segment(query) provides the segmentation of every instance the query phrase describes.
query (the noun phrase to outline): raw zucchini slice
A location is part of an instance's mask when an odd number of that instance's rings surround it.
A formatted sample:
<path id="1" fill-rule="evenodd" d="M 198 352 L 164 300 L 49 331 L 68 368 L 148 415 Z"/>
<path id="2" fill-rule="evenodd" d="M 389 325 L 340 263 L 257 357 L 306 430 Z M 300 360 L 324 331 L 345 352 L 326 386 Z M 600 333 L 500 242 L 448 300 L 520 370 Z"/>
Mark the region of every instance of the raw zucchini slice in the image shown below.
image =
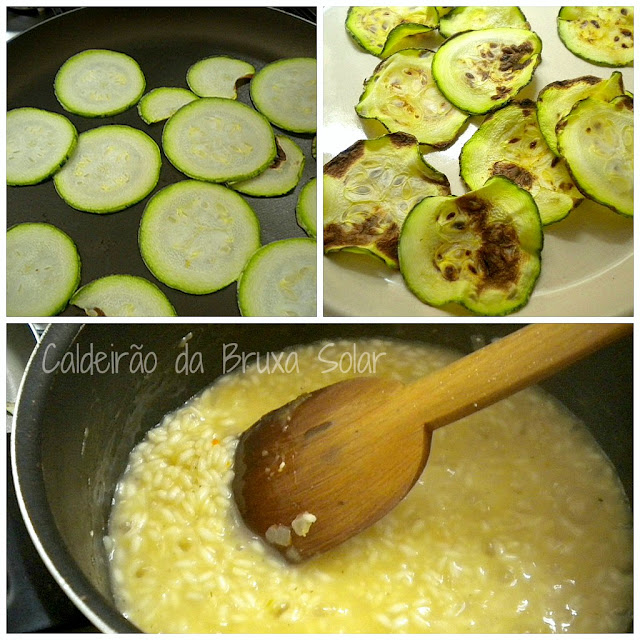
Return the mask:
<path id="1" fill-rule="evenodd" d="M 387 57 L 404 38 L 433 30 L 438 26 L 439 16 L 435 7 L 350 7 L 348 13 L 346 21 L 346 28 L 351 37 L 366 51 L 382 58 Z"/>
<path id="2" fill-rule="evenodd" d="M 6 238 L 6 316 L 28 316 L 32 317 L 56 315 L 63 310 L 80 282 L 81 272 L 81 261 L 75 244 L 67 234 L 54 226 L 46 223 L 24 223 L 15 226 L 8 230 Z"/>
<path id="3" fill-rule="evenodd" d="M 483 315 L 503 315 L 512 313 L 526 304 L 534 287 L 540 272 L 540 256 L 543 244 L 542 226 L 534 200 L 529 193 L 503 177 L 499 176 L 490 179 L 482 188 L 462 196 L 432 197 L 423 199 L 409 214 L 402 231 L 399 248 L 400 267 L 407 286 L 421 300 L 430 305 L 439 307 L 453 302 L 462 305 L 475 313 Z"/>
<path id="4" fill-rule="evenodd" d="M 543 225 L 555 222 L 567 216 L 569 212 L 583 200 L 582 194 L 576 187 L 563 160 L 554 155 L 548 147 L 538 127 L 535 102 L 528 100 L 509 104 L 488 116 L 464 146 L 460 156 L 461 177 L 471 190 L 480 189 L 491 176 L 502 175 L 531 193 L 536 203 Z"/>
<path id="5" fill-rule="evenodd" d="M 633 160 L 633 100 L 627 96 L 620 96 L 608 103 L 593 97 L 580 101 L 558 125 L 557 130 L 559 151 L 564 158 L 578 188 L 588 197 L 604 205 L 625 216 L 633 216 L 633 197 L 634 183 Z"/>
<path id="6" fill-rule="evenodd" d="M 56 172 L 67 160 L 75 148 L 78 136 L 76 128 L 65 116 L 36 108 L 25 107 L 11 110 L 7 114 L 6 127 L 6 179 L 8 185 L 32 185 L 44 181 Z"/>
<path id="7" fill-rule="evenodd" d="M 226 56 L 213 56 L 197 62 L 188 69 L 186 80 L 191 91 L 201 97 L 220 97 L 232 99 L 237 99 L 237 87 L 239 82 L 244 79 L 251 79 L 255 73 L 255 68 L 248 62 Z"/>
<path id="8" fill-rule="evenodd" d="M 505 28 L 496 28 L 460 33 L 445 41 L 435 54 L 432 65 L 432 73 L 438 88 L 450 102 L 460 109 L 472 114 L 484 114 L 496 109 L 510 101 L 521 89 L 529 83 L 539 62 L 542 45 L 540 38 L 533 32 L 525 29 Z"/>
<path id="9" fill-rule="evenodd" d="M 275 125 L 285 130 L 300 133 L 314 133 L 317 128 L 317 64 L 315 58 L 290 58 L 275 61 L 262 68 L 253 78 L 250 85 L 250 93 L 254 106 Z"/>
<path id="10" fill-rule="evenodd" d="M 198 96 L 186 89 L 175 87 L 161 87 L 152 90 L 143 97 L 138 104 L 138 113 L 145 123 L 150 124 L 168 119 L 171 116 L 180 108 L 186 104 L 198 99 Z"/>
<path id="11" fill-rule="evenodd" d="M 396 133 L 369 140 L 361 140 L 339 154 L 325 165 L 323 185 L 324 199 L 324 251 L 346 250 L 358 252 L 368 252 L 380 258 L 391 267 L 398 267 L 397 248 L 399 235 L 406 215 L 424 196 L 449 195 L 450 190 L 448 178 L 425 162 L 415 137 L 404 133 Z"/>
<path id="12" fill-rule="evenodd" d="M 156 278 L 170 287 L 190 294 L 206 294 L 219 290 L 237 279 L 249 258 L 260 247 L 260 229 L 258 220 L 254 212 L 241 196 L 224 186 L 190 180 L 186 180 L 165 187 L 149 200 L 142 216 L 139 231 L 139 245 L 143 261 Z"/>
<path id="13" fill-rule="evenodd" d="M 127 275 L 110 275 L 93 281 L 82 287 L 72 296 L 70 303 L 83 309 L 88 316 L 127 317 L 153 317 L 176 316 L 175 309 L 161 290 L 154 284 L 142 277 Z"/>
<path id="14" fill-rule="evenodd" d="M 519 7 L 497 6 L 486 7 L 478 6 L 462 6 L 455 8 L 440 19 L 439 28 L 440 33 L 443 37 L 448 38 L 458 33 L 470 30 L 475 30 L 499 27 L 506 27 L 526 29 L 530 29 L 530 26 Z"/>
<path id="15" fill-rule="evenodd" d="M 175 167 L 188 176 L 196 179 L 214 182 L 229 182 L 247 179 L 259 174 L 271 165 L 276 155 L 276 143 L 272 128 L 266 118 L 243 103 L 224 98 L 201 98 L 182 107 L 166 123 L 163 131 L 162 142 L 165 155 Z"/>
<path id="16" fill-rule="evenodd" d="M 277 241 L 262 247 L 251 257 L 238 282 L 238 305 L 243 316 L 282 317 L 307 317 L 316 315 L 316 296 L 317 252 L 315 240 L 305 238 L 296 238 Z"/>
<path id="17" fill-rule="evenodd" d="M 161 165 L 161 155 L 157 144 L 145 133 L 135 128 L 123 125 L 106 125 L 80 133 L 77 146 L 71 158 L 54 177 L 55 188 L 60 196 L 73 208 L 91 213 L 108 213 L 122 210 L 140 201 L 150 193 L 158 182 Z"/>
<path id="18" fill-rule="evenodd" d="M 98 117 L 118 114 L 137 104 L 144 92 L 146 83 L 144 75 L 137 62 L 126 54 L 114 51 L 99 49 L 94 49 L 81 52 L 68 59 L 60 68 L 54 80 L 55 95 L 62 106 L 69 112 L 88 117 Z"/>
<path id="19" fill-rule="evenodd" d="M 276 136 L 278 148 L 278 154 L 273 164 L 259 175 L 244 181 L 230 183 L 228 186 L 241 193 L 252 196 L 276 196 L 286 194 L 295 188 L 299 181 L 304 167 L 305 157 L 299 146 L 292 139 L 282 136 Z"/>
<path id="20" fill-rule="evenodd" d="M 456 108 L 441 94 L 432 77 L 431 66 L 434 52 L 424 49 L 409 49 L 395 53 L 378 65 L 373 74 L 365 83 L 364 91 L 355 110 L 360 117 L 379 120 L 391 133 L 403 131 L 416 137 L 421 144 L 427 144 L 437 148 L 444 148 L 452 143 L 470 116 Z"/>
<path id="21" fill-rule="evenodd" d="M 577 102 L 588 97 L 594 97 L 607 101 L 625 93 L 621 72 L 615 71 L 608 80 L 592 76 L 585 76 L 569 80 L 553 82 L 542 89 L 538 94 L 537 103 L 538 122 L 542 133 L 551 151 L 558 155 L 556 128 L 557 124 L 568 114 Z"/>
<path id="22" fill-rule="evenodd" d="M 633 66 L 634 7 L 625 7 L 615 6 L 596 7 L 572 6 L 561 8 L 557 18 L 559 38 L 573 54 L 594 64 L 603 66 L 616 67 Z"/>
<path id="23" fill-rule="evenodd" d="M 298 225 L 311 237 L 315 238 L 317 234 L 317 178 L 311 178 L 304 186 L 300 192 L 296 208 L 296 217 Z"/>

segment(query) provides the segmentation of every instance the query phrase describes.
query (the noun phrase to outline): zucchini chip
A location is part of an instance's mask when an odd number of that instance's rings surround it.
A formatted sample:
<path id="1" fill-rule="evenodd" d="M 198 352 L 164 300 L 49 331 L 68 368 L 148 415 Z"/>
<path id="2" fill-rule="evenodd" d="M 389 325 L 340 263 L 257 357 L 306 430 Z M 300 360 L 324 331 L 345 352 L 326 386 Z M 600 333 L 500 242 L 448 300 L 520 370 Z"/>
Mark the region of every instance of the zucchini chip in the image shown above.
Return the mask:
<path id="1" fill-rule="evenodd" d="M 435 7 L 350 7 L 345 24 L 347 31 L 357 44 L 370 53 L 383 58 L 387 57 L 401 40 L 407 37 L 431 31 L 437 27 L 439 20 L 438 12 Z"/>
<path id="2" fill-rule="evenodd" d="M 398 268 L 397 246 L 401 228 L 408 212 L 425 196 L 450 195 L 449 180 L 423 160 L 416 137 L 403 133 L 395 133 L 369 140 L 361 140 L 339 154 L 325 165 L 323 185 L 324 197 L 324 250 L 328 252 L 344 249 L 357 252 L 368 252 L 380 258 L 389 266 Z"/>
<path id="3" fill-rule="evenodd" d="M 488 7 L 478 6 L 460 6 L 447 13 L 440 21 L 439 28 L 440 33 L 443 37 L 448 38 L 458 33 L 470 30 L 475 30 L 499 27 L 506 27 L 530 29 L 530 26 L 519 7 L 497 6 Z"/>
<path id="4" fill-rule="evenodd" d="M 487 117 L 474 134 L 463 147 L 460 158 L 461 176 L 470 189 L 479 189 L 491 176 L 502 175 L 531 193 L 537 205 L 542 223 L 546 225 L 557 221 L 567 216 L 569 212 L 584 199 L 575 185 L 563 160 L 552 153 L 541 134 L 537 121 L 535 103 L 529 100 L 511 103 Z"/>
<path id="5" fill-rule="evenodd" d="M 529 83 L 539 62 L 542 45 L 540 38 L 533 32 L 525 29 L 496 28 L 460 33 L 445 41 L 435 54 L 432 65 L 432 73 L 438 87 L 445 97 L 458 108 L 472 114 L 484 114 L 494 110 L 507 103 L 525 86 Z"/>
<path id="6" fill-rule="evenodd" d="M 421 300 L 427 304 L 439 307 L 454 302 L 480 315 L 505 315 L 516 311 L 527 303 L 540 273 L 540 256 L 543 244 L 542 228 L 536 205 L 530 194 L 505 178 L 499 176 L 490 179 L 482 188 L 460 196 L 440 196 L 425 198 L 410 212 L 403 227 L 399 247 L 400 268 L 408 288 Z"/>
<path id="7" fill-rule="evenodd" d="M 537 100 L 537 112 L 540 129 L 549 147 L 554 154 L 559 155 L 557 145 L 556 126 L 571 110 L 577 102 L 588 97 L 598 98 L 607 101 L 625 93 L 621 72 L 615 71 L 608 80 L 592 76 L 585 76 L 573 79 L 550 83 L 539 92 Z"/>
<path id="8" fill-rule="evenodd" d="M 568 50 L 575 55 L 596 65 L 614 67 L 633 66 L 634 10 L 632 6 L 627 7 L 613 6 L 597 7 L 571 6 L 561 8 L 557 20 L 559 37 Z"/>
<path id="9" fill-rule="evenodd" d="M 377 119 L 391 132 L 403 131 L 415 136 L 421 144 L 427 144 L 437 148 L 447 147 L 453 142 L 469 117 L 446 100 L 439 90 L 432 77 L 431 66 L 434 52 L 424 49 L 410 49 L 397 52 L 378 65 L 373 74 L 365 83 L 365 89 L 356 108 L 358 115 L 363 118 Z"/>
<path id="10" fill-rule="evenodd" d="M 577 186 L 586 196 L 625 216 L 633 216 L 633 99 L 626 95 L 617 97 L 610 102 L 590 98 L 580 101 L 558 125 L 557 129 L 559 150 L 565 160 Z"/>

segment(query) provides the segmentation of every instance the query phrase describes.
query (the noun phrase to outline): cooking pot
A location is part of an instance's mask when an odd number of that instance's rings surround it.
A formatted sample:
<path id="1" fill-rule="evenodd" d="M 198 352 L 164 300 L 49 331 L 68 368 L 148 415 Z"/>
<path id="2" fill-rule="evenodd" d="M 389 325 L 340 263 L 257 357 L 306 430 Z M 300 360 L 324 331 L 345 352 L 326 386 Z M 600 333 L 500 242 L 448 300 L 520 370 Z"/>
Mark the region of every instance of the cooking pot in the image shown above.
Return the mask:
<path id="1" fill-rule="evenodd" d="M 275 352 L 288 346 L 327 339 L 387 336 L 406 340 L 433 343 L 468 352 L 521 326 L 502 324 L 202 324 L 95 324 L 53 324 L 46 329 L 31 359 L 19 392 L 12 442 L 13 472 L 23 516 L 38 550 L 49 570 L 81 611 L 103 632 L 133 632 L 140 631 L 117 612 L 110 590 L 107 560 L 103 545 L 114 488 L 125 468 L 129 452 L 160 419 L 212 382 L 242 354 Z M 586 423 L 616 467 L 628 496 L 632 498 L 632 337 L 628 338 L 578 363 L 542 385 Z"/>

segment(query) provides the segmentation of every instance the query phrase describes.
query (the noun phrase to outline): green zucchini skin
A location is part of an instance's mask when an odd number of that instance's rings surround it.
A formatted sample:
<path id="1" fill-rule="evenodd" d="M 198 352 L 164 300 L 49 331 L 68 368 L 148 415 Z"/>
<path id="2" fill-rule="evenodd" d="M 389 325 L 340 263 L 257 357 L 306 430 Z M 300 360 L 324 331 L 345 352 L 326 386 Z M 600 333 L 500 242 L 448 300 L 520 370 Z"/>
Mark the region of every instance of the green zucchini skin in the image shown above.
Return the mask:
<path id="1" fill-rule="evenodd" d="M 578 189 L 589 198 L 626 217 L 632 217 L 634 212 L 633 129 L 633 99 L 625 94 L 607 102 L 594 98 L 587 98 L 578 102 L 571 111 L 557 126 L 558 146 Z"/>
<path id="2" fill-rule="evenodd" d="M 433 77 L 439 89 L 448 100 L 459 109 L 473 115 L 482 115 L 498 109 L 516 96 L 520 90 L 530 83 L 541 60 L 542 42 L 536 33 L 525 29 L 503 28 L 495 28 L 459 33 L 446 40 L 439 48 L 434 57 L 432 65 Z"/>
<path id="3" fill-rule="evenodd" d="M 634 6 L 624 7 L 589 7 L 571 6 L 560 8 L 557 19 L 558 36 L 568 50 L 578 57 L 598 66 L 613 67 L 633 67 Z"/>
<path id="4" fill-rule="evenodd" d="M 382 260 L 391 268 L 398 268 L 397 246 L 401 228 L 408 211 L 423 197 L 434 195 L 446 195 L 450 193 L 449 181 L 445 175 L 435 169 L 424 160 L 415 137 L 405 133 L 393 133 L 373 139 L 358 141 L 335 157 L 325 165 L 323 178 L 324 208 L 324 249 L 327 253 L 340 250 L 371 254 Z"/>
<path id="5" fill-rule="evenodd" d="M 437 196 L 425 198 L 414 207 L 407 217 L 401 233 L 399 248 L 400 269 L 408 288 L 424 303 L 437 307 L 455 303 L 478 315 L 502 316 L 513 313 L 527 304 L 540 274 L 542 249 L 544 240 L 541 222 L 535 202 L 530 194 L 502 176 L 492 177 L 482 188 L 460 196 Z"/>
<path id="6" fill-rule="evenodd" d="M 538 125 L 535 103 L 529 100 L 512 102 L 487 116 L 476 132 L 464 145 L 460 155 L 460 176 L 470 189 L 479 189 L 493 175 L 503 175 L 531 193 L 537 205 L 543 225 L 549 225 L 565 218 L 583 199 L 581 192 L 577 189 L 563 159 L 556 156 L 548 147 Z"/>

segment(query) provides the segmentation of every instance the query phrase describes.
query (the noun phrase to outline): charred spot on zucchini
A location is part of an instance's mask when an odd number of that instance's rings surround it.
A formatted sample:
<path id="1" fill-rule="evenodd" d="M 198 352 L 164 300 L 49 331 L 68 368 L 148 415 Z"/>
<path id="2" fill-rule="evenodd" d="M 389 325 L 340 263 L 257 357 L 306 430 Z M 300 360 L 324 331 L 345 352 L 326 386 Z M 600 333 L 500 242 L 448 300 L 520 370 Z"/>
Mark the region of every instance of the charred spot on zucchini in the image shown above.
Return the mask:
<path id="1" fill-rule="evenodd" d="M 396 133 L 369 140 L 360 140 L 327 163 L 324 168 L 324 252 L 343 250 L 370 253 L 380 258 L 391 267 L 398 267 L 397 249 L 400 232 L 405 218 L 412 207 L 424 197 L 434 195 L 448 195 L 450 191 L 448 178 L 424 161 L 416 137 L 403 133 Z"/>
<path id="2" fill-rule="evenodd" d="M 350 7 L 347 15 L 346 26 L 347 31 L 357 44 L 370 53 L 383 58 L 388 56 L 403 39 L 410 36 L 431 31 L 437 27 L 439 20 L 439 16 L 435 7 Z"/>
<path id="3" fill-rule="evenodd" d="M 511 100 L 525 86 L 529 83 L 539 62 L 542 45 L 540 38 L 533 32 L 526 29 L 506 28 L 496 28 L 460 33 L 446 40 L 436 53 L 432 65 L 432 73 L 438 87 L 445 97 L 459 109 L 471 114 L 484 114 L 499 108 Z"/>
<path id="4" fill-rule="evenodd" d="M 460 156 L 460 175 L 470 189 L 478 189 L 492 176 L 501 175 L 530 192 L 536 202 L 542 222 L 545 226 L 563 218 L 582 201 L 583 196 L 575 186 L 564 162 L 552 153 L 541 134 L 536 115 L 536 105 L 530 99 L 509 104 L 488 116 L 464 146 Z"/>
<path id="5" fill-rule="evenodd" d="M 527 303 L 540 273 L 540 256 L 543 244 L 542 226 L 536 205 L 530 194 L 505 178 L 499 176 L 492 178 L 481 188 L 461 196 L 437 196 L 425 198 L 412 209 L 403 226 L 399 247 L 399 256 L 401 272 L 409 289 L 426 304 L 439 307 L 452 303 L 460 304 L 475 313 L 483 315 L 505 315 L 516 311 Z"/>
<path id="6" fill-rule="evenodd" d="M 594 64 L 602 66 L 621 67 L 633 65 L 634 7 L 607 6 L 600 7 L 570 6 L 561 8 L 557 20 L 559 38 L 569 50 L 575 55 Z"/>
<path id="7" fill-rule="evenodd" d="M 558 124 L 557 129 L 559 151 L 564 158 L 578 188 L 588 197 L 625 216 L 633 216 L 634 175 L 633 168 L 633 100 L 627 95 L 617 97 L 608 102 L 593 98 L 588 98 L 577 103 L 568 115 Z"/>
<path id="8" fill-rule="evenodd" d="M 397 52 L 379 64 L 371 77 L 365 83 L 364 91 L 356 108 L 358 115 L 363 118 L 379 120 L 391 133 L 402 131 L 415 136 L 421 144 L 427 144 L 437 148 L 444 148 L 453 142 L 468 119 L 469 115 L 455 108 L 442 94 L 433 80 L 431 69 L 434 52 L 426 49 L 410 49 Z"/>
<path id="9" fill-rule="evenodd" d="M 588 97 L 595 97 L 607 101 L 625 93 L 621 72 L 615 71 L 608 80 L 593 76 L 586 76 L 550 83 L 539 92 L 537 100 L 537 110 L 540 129 L 551 151 L 558 155 L 556 131 L 556 126 L 570 111 L 577 102 Z"/>
<path id="10" fill-rule="evenodd" d="M 530 26 L 519 7 L 497 6 L 490 7 L 476 6 L 460 6 L 453 9 L 440 19 L 439 30 L 442 36 L 446 38 L 464 31 L 501 27 L 506 27 L 530 29 Z"/>

